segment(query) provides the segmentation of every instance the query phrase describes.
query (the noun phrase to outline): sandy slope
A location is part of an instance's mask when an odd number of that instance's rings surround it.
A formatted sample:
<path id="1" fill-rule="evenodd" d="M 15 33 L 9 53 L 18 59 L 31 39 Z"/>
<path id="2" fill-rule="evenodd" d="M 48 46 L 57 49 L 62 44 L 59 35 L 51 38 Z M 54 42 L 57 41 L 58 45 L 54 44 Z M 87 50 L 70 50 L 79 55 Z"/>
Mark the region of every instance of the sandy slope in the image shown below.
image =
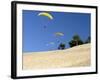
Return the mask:
<path id="1" fill-rule="evenodd" d="M 40 69 L 53 68 L 57 68 L 72 67 L 87 66 L 91 65 L 90 64 L 90 44 L 85 44 L 83 45 L 82 45 L 71 48 L 63 50 L 50 51 L 44 52 L 27 53 L 23 54 L 23 69 Z"/>

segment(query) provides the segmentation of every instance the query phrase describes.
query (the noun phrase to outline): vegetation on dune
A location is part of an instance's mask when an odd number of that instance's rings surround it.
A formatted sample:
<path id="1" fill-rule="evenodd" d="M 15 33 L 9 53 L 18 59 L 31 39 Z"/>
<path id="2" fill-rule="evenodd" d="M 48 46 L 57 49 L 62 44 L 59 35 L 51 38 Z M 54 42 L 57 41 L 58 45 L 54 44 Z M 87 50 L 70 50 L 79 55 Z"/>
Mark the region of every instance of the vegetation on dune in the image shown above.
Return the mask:
<path id="1" fill-rule="evenodd" d="M 85 42 L 86 43 L 90 43 L 91 41 L 90 35 Z"/>
<path id="2" fill-rule="evenodd" d="M 60 50 L 66 49 L 65 48 L 66 45 L 64 43 L 60 43 L 59 47 L 57 48 Z"/>
<path id="3" fill-rule="evenodd" d="M 83 42 L 79 36 L 80 35 L 74 35 L 72 39 L 69 43 L 70 47 L 71 47 L 83 44 Z"/>
<path id="4" fill-rule="evenodd" d="M 71 41 L 69 41 L 69 46 L 72 47 L 84 44 L 90 43 L 91 41 L 90 35 L 85 41 L 82 40 L 79 35 L 75 35 L 73 36 Z M 65 49 L 66 45 L 66 44 L 62 42 L 62 43 L 59 44 L 58 49 L 58 50 L 62 50 Z"/>

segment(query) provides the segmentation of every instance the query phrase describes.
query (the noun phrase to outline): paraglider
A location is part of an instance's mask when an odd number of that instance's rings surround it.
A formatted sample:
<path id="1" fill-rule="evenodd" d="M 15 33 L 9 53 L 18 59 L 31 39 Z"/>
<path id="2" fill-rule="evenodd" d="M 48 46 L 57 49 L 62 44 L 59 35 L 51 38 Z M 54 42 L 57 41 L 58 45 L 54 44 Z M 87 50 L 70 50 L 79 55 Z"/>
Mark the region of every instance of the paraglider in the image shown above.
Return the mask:
<path id="1" fill-rule="evenodd" d="M 54 42 L 50 42 L 49 44 L 54 45 L 55 43 Z"/>
<path id="2" fill-rule="evenodd" d="M 58 38 L 57 39 L 58 44 L 60 42 L 59 39 L 60 37 L 64 36 L 64 33 L 60 32 L 56 32 L 54 35 Z"/>
<path id="3" fill-rule="evenodd" d="M 49 42 L 49 43 L 45 45 L 47 46 L 56 44 L 53 42 Z"/>
<path id="4" fill-rule="evenodd" d="M 37 15 L 39 16 L 43 16 L 48 17 L 51 21 L 53 18 L 53 17 L 50 13 L 46 12 L 41 12 Z"/>
<path id="5" fill-rule="evenodd" d="M 65 35 L 61 32 L 57 32 L 56 31 L 55 36 L 63 36 Z"/>
<path id="6" fill-rule="evenodd" d="M 48 12 L 41 12 L 37 14 L 39 15 L 37 16 L 41 16 L 46 17 L 49 19 L 47 20 L 46 20 L 45 24 L 44 29 L 46 29 L 47 25 L 51 19 L 52 20 L 53 20 L 53 16 Z M 44 20 L 43 19 L 43 21 L 44 21 Z"/>

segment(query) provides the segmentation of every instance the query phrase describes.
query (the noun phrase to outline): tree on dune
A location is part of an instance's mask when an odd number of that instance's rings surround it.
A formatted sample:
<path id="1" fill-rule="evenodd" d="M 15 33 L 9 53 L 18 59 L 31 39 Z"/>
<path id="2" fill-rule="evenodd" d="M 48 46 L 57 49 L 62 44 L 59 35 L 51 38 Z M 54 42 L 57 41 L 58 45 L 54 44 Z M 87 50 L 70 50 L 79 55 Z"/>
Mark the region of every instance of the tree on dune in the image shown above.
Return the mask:
<path id="1" fill-rule="evenodd" d="M 65 48 L 66 45 L 64 43 L 60 43 L 60 45 L 58 47 L 59 51 L 60 50 L 66 49 Z"/>
<path id="2" fill-rule="evenodd" d="M 69 43 L 70 47 L 71 47 L 83 44 L 83 42 L 79 36 L 80 35 L 74 35 L 72 39 Z"/>
<path id="3" fill-rule="evenodd" d="M 90 43 L 91 41 L 90 35 L 85 42 L 86 43 Z"/>

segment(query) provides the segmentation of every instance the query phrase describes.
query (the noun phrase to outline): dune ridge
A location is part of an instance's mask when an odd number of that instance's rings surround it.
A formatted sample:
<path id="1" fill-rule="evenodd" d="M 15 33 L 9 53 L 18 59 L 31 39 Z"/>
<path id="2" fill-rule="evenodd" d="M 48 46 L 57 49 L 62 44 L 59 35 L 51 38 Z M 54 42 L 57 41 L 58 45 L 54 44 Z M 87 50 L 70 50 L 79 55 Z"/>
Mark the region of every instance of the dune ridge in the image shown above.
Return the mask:
<path id="1" fill-rule="evenodd" d="M 43 69 L 58 68 L 77 67 L 90 66 L 91 61 L 90 56 L 91 56 L 90 52 L 91 54 L 90 50 L 91 52 L 90 48 L 90 44 L 83 44 L 85 45 L 81 45 L 73 47 L 68 49 L 62 50 L 49 51 L 39 52 L 34 52 L 27 54 L 29 53 L 25 53 L 25 55 L 23 52 L 23 69 Z"/>

